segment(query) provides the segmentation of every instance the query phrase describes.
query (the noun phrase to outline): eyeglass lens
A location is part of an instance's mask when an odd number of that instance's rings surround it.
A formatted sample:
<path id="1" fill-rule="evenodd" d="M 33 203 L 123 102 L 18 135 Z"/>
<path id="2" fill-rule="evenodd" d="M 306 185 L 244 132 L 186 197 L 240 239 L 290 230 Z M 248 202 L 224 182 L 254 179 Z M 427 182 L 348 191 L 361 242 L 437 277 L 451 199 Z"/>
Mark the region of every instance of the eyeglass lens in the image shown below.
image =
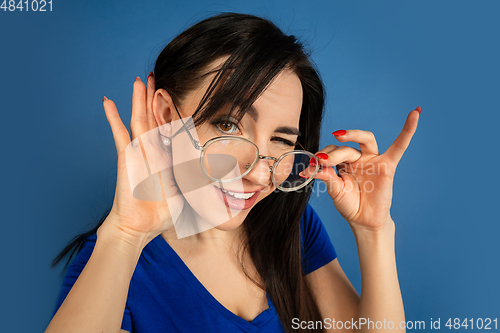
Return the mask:
<path id="1" fill-rule="evenodd" d="M 235 181 L 241 178 L 247 173 L 258 158 L 258 151 L 256 146 L 250 142 L 243 140 L 227 138 L 211 142 L 205 149 L 204 155 L 202 161 L 202 166 L 211 178 L 225 182 Z M 291 151 L 288 153 L 284 154 L 274 166 L 272 179 L 276 187 L 285 190 L 291 190 L 300 187 L 309 180 L 297 175 L 309 166 L 311 155 L 297 151 Z"/>

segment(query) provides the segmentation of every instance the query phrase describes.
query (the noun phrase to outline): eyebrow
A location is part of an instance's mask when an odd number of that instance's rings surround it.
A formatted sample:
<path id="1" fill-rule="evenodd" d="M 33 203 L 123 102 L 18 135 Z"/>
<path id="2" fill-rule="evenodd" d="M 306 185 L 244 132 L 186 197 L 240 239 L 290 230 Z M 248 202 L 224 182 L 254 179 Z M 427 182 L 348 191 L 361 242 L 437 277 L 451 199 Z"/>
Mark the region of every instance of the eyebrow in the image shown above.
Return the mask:
<path id="1" fill-rule="evenodd" d="M 301 135 L 300 131 L 296 128 L 284 126 L 280 126 L 273 132 L 278 133 L 301 136 L 299 135 Z M 248 109 L 247 113 L 256 123 L 258 118 L 258 113 L 255 107 L 253 105 Z"/>
<path id="2" fill-rule="evenodd" d="M 278 127 L 275 131 L 275 133 L 281 133 L 285 134 L 294 135 L 300 136 L 300 132 L 297 128 L 287 127 L 281 126 L 283 127 Z"/>

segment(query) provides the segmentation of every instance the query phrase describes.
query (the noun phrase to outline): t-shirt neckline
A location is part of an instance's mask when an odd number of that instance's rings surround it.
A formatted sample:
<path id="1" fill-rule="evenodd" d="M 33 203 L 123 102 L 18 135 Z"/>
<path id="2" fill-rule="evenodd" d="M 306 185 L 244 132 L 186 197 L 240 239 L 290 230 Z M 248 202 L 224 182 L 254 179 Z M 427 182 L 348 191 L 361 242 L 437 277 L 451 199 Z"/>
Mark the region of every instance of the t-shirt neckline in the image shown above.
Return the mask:
<path id="1" fill-rule="evenodd" d="M 277 315 L 275 308 L 268 294 L 266 292 L 266 296 L 268 303 L 268 308 L 260 313 L 250 322 L 240 317 L 228 309 L 219 302 L 205 287 L 196 277 L 166 240 L 163 237 L 160 233 L 154 240 L 155 242 L 162 250 L 170 260 L 172 265 L 180 275 L 196 293 L 201 298 L 220 313 L 228 320 L 239 326 L 247 332 L 256 332 L 261 328 L 275 316 Z"/>

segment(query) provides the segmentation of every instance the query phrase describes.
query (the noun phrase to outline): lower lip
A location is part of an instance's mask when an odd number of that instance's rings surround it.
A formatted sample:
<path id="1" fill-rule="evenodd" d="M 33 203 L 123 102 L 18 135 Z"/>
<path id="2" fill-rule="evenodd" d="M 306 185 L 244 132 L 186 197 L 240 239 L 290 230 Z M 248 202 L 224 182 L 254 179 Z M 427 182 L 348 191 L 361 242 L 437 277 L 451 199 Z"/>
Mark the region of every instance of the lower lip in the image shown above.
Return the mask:
<path id="1" fill-rule="evenodd" d="M 233 197 L 221 191 L 221 189 L 216 186 L 214 186 L 219 197 L 225 204 L 228 207 L 232 209 L 236 209 L 241 210 L 249 209 L 255 202 L 260 192 L 260 191 L 255 192 L 253 196 L 248 199 L 236 199 Z"/>

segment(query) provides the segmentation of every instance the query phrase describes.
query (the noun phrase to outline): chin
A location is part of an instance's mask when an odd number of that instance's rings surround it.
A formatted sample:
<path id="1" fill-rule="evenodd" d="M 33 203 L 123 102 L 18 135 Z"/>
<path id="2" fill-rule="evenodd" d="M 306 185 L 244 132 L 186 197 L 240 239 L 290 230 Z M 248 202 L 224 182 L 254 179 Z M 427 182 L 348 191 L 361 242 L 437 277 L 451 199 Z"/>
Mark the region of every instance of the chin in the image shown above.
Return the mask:
<path id="1" fill-rule="evenodd" d="M 247 216 L 251 209 L 252 209 L 261 201 L 271 193 L 273 191 L 263 191 L 258 195 L 261 195 L 253 205 L 253 206 L 248 209 L 242 211 L 231 219 L 226 222 L 222 223 L 213 227 L 217 229 L 224 231 L 228 231 L 236 229 L 242 225 Z"/>
<path id="2" fill-rule="evenodd" d="M 246 218 L 251 208 L 250 209 L 243 211 L 242 211 L 237 215 L 223 223 L 220 224 L 216 226 L 214 226 L 214 228 L 222 231 L 229 231 L 234 230 L 241 226 Z"/>
<path id="3" fill-rule="evenodd" d="M 226 222 L 214 227 L 216 229 L 223 231 L 229 231 L 234 230 L 241 226 L 244 220 L 244 219 L 239 218 L 235 218 L 234 221 L 232 220 Z"/>

